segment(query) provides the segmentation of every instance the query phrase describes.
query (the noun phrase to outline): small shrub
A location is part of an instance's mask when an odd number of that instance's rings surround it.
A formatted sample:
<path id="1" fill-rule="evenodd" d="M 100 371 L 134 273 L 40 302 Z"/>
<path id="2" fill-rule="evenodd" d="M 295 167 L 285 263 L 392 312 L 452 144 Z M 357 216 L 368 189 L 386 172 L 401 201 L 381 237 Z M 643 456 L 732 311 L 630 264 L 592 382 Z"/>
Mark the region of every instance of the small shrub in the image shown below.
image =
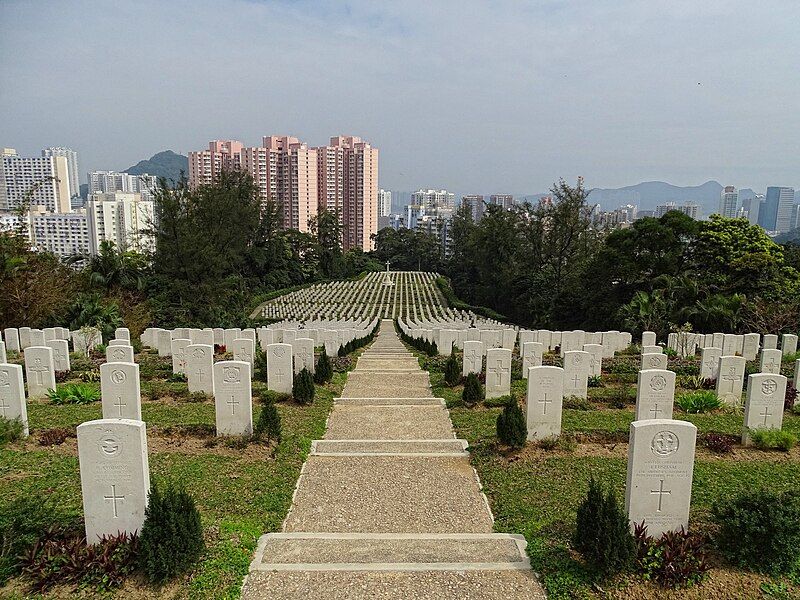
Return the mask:
<path id="1" fill-rule="evenodd" d="M 755 447 L 764 450 L 773 450 L 777 449 L 788 452 L 797 442 L 797 438 L 791 433 L 787 431 L 776 429 L 751 429 L 749 432 L 750 439 Z"/>
<path id="2" fill-rule="evenodd" d="M 185 373 L 172 373 L 166 380 L 170 382 L 175 383 L 187 382 L 187 377 Z"/>
<path id="3" fill-rule="evenodd" d="M 759 490 L 748 490 L 730 500 L 720 499 L 713 509 L 714 519 L 720 528 L 715 542 L 720 550 L 733 565 L 773 574 L 781 574 L 793 571 L 797 566 L 797 549 L 800 544 L 800 493 L 794 490 L 781 492 L 763 489 Z"/>
<path id="4" fill-rule="evenodd" d="M 257 439 L 265 439 L 268 444 L 272 440 L 280 441 L 281 435 L 281 421 L 280 416 L 273 402 L 266 402 L 262 408 L 254 428 L 253 436 Z"/>
<path id="5" fill-rule="evenodd" d="M 314 399 L 315 390 L 313 378 L 310 372 L 305 368 L 294 376 L 292 394 L 295 401 L 302 404 L 312 403 Z"/>
<path id="6" fill-rule="evenodd" d="M 83 383 L 99 383 L 101 379 L 100 372 L 95 370 L 87 371 L 82 372 L 80 378 Z"/>
<path id="7" fill-rule="evenodd" d="M 456 355 L 453 351 L 449 356 L 445 365 L 444 374 L 444 378 L 447 385 L 452 388 L 460 383 L 462 376 Z"/>
<path id="8" fill-rule="evenodd" d="M 333 374 L 333 367 L 331 361 L 326 352 L 324 345 L 315 366 L 314 380 L 321 385 L 331 381 Z"/>
<path id="9" fill-rule="evenodd" d="M 722 406 L 722 402 L 714 392 L 707 390 L 700 390 L 694 392 L 686 393 L 679 395 L 676 399 L 676 403 L 684 412 L 692 414 L 705 413 L 718 409 Z"/>
<path id="10" fill-rule="evenodd" d="M 253 375 L 254 380 L 261 381 L 266 383 L 268 381 L 266 352 L 263 351 L 260 344 L 256 344 L 255 349 Z"/>
<path id="11" fill-rule="evenodd" d="M 71 371 L 66 370 L 62 371 L 55 371 L 54 373 L 55 383 L 64 383 L 70 377 Z"/>
<path id="12" fill-rule="evenodd" d="M 685 375 L 678 378 L 678 387 L 694 390 L 706 389 L 704 386 L 706 379 L 699 375 Z"/>
<path id="13" fill-rule="evenodd" d="M 524 446 L 527 438 L 527 428 L 524 414 L 517 401 L 507 403 L 497 418 L 496 425 L 497 437 L 501 443 L 516 449 Z"/>
<path id="14" fill-rule="evenodd" d="M 584 557 L 589 562 L 605 575 L 610 575 L 626 570 L 632 565 L 635 554 L 635 543 L 629 529 L 628 517 L 620 506 L 612 487 L 606 492 L 601 485 L 592 478 L 586 496 L 577 511 L 576 530 L 573 539 L 574 546 Z"/>
<path id="15" fill-rule="evenodd" d="M 589 377 L 587 384 L 589 388 L 598 388 L 603 387 L 603 382 L 601 376 L 595 375 Z"/>
<path id="16" fill-rule="evenodd" d="M 0 417 L 0 446 L 21 439 L 24 433 L 24 425 L 19 418 L 12 419 Z"/>
<path id="17" fill-rule="evenodd" d="M 214 398 L 213 396 L 201 391 L 195 392 L 189 392 L 185 397 L 186 401 L 192 403 L 200 403 L 208 401 Z"/>
<path id="18" fill-rule="evenodd" d="M 705 437 L 705 443 L 708 449 L 715 453 L 722 454 L 730 453 L 732 451 L 734 444 L 738 442 L 738 438 L 734 436 L 730 435 L 715 433 L 707 433 Z"/>
<path id="19" fill-rule="evenodd" d="M 149 500 L 140 534 L 140 563 L 149 580 L 154 583 L 162 583 L 187 570 L 199 556 L 203 549 L 203 535 L 200 517 L 193 499 L 185 490 L 169 485 L 162 492 L 157 485 L 153 484 L 150 490 Z"/>
<path id="20" fill-rule="evenodd" d="M 705 540 L 700 534 L 687 532 L 682 528 L 678 531 L 664 532 L 660 538 L 655 539 L 647 535 L 646 528 L 643 523 L 635 525 L 635 536 L 637 552 L 637 566 L 646 579 L 654 581 L 667 588 L 679 588 L 688 587 L 702 581 L 710 567 Z"/>
<path id="21" fill-rule="evenodd" d="M 568 396 L 563 399 L 563 408 L 586 411 L 594 410 L 594 407 L 590 401 L 586 398 L 575 396 Z"/>
<path id="22" fill-rule="evenodd" d="M 59 428 L 52 428 L 41 431 L 38 436 L 38 443 L 43 446 L 53 446 L 63 444 L 69 437 L 76 437 L 76 433 L 74 429 L 61 427 Z"/>
<path id="23" fill-rule="evenodd" d="M 70 367 L 72 372 L 80 372 L 92 370 L 95 368 L 94 364 L 84 353 L 70 353 Z"/>
<path id="24" fill-rule="evenodd" d="M 223 344 L 215 344 L 214 347 L 214 351 L 215 355 L 223 355 L 227 353 L 227 349 L 225 345 Z"/>
<path id="25" fill-rule="evenodd" d="M 334 372 L 341 373 L 345 373 L 353 368 L 353 361 L 351 357 L 347 356 L 339 357 L 332 360 L 332 364 Z"/>
<path id="26" fill-rule="evenodd" d="M 101 400 L 101 391 L 92 385 L 84 383 L 75 383 L 57 386 L 55 390 L 51 389 L 47 394 L 50 403 L 55 405 L 76 404 L 88 404 Z"/>
<path id="27" fill-rule="evenodd" d="M 716 378 L 707 378 L 703 380 L 702 389 L 709 390 L 715 390 L 717 382 Z"/>
<path id="28" fill-rule="evenodd" d="M 663 349 L 664 354 L 671 358 L 677 357 L 677 351 L 671 348 L 667 347 Z"/>
<path id="29" fill-rule="evenodd" d="M 787 386 L 785 395 L 784 410 L 792 410 L 794 407 L 798 397 L 798 391 L 796 387 L 791 386 Z"/>
<path id="30" fill-rule="evenodd" d="M 139 542 L 137 535 L 131 536 L 124 532 L 114 536 L 104 537 L 96 544 L 88 545 L 85 537 L 75 532 L 50 531 L 35 543 L 22 558 L 22 574 L 32 582 L 32 592 L 41 593 L 57 585 L 69 584 L 84 587 L 91 587 L 99 591 L 106 591 L 120 586 L 128 575 L 136 569 L 138 560 Z"/>
<path id="31" fill-rule="evenodd" d="M 462 393 L 462 399 L 465 406 L 470 407 L 474 406 L 484 398 L 484 392 L 483 387 L 475 373 L 470 373 L 467 376 Z"/>

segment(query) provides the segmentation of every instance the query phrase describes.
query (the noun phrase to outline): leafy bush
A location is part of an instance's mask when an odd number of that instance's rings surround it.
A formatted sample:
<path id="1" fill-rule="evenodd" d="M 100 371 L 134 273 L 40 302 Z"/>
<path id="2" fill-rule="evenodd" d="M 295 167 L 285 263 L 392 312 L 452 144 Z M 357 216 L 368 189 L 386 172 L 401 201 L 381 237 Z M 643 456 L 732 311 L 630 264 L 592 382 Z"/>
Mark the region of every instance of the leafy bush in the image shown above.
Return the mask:
<path id="1" fill-rule="evenodd" d="M 24 433 L 24 425 L 19 418 L 12 419 L 0 417 L 0 447 L 11 442 L 16 441 L 22 438 Z"/>
<path id="2" fill-rule="evenodd" d="M 752 429 L 748 431 L 750 439 L 754 446 L 763 450 L 771 450 L 778 449 L 784 451 L 788 451 L 797 443 L 797 438 L 791 433 L 787 431 L 776 429 Z"/>
<path id="3" fill-rule="evenodd" d="M 798 391 L 796 387 L 792 386 L 787 386 L 785 395 L 784 410 L 791 410 L 793 409 L 798 397 Z"/>
<path id="4" fill-rule="evenodd" d="M 454 387 L 460 383 L 462 378 L 461 369 L 459 366 L 456 354 L 452 352 L 445 363 L 444 376 L 446 384 L 450 387 Z"/>
<path id="5" fill-rule="evenodd" d="M 483 387 L 475 373 L 470 373 L 467 376 L 462 393 L 462 399 L 465 406 L 472 407 L 483 399 L 484 395 Z"/>
<path id="6" fill-rule="evenodd" d="M 54 371 L 54 378 L 56 383 L 63 383 L 69 378 L 71 371 L 65 370 L 61 371 Z"/>
<path id="7" fill-rule="evenodd" d="M 196 403 L 201 403 L 213 399 L 213 396 L 201 391 L 197 391 L 195 392 L 189 392 L 186 396 L 187 402 Z"/>
<path id="8" fill-rule="evenodd" d="M 692 414 L 711 412 L 720 408 L 723 403 L 714 392 L 707 390 L 696 391 L 682 394 L 677 397 L 675 402 L 684 412 Z"/>
<path id="9" fill-rule="evenodd" d="M 266 402 L 262 408 L 257 421 L 255 425 L 253 434 L 256 439 L 260 439 L 265 438 L 268 444 L 273 439 L 280 442 L 281 434 L 281 421 L 280 416 L 273 402 Z"/>
<path id="10" fill-rule="evenodd" d="M 604 386 L 602 379 L 602 377 L 598 375 L 588 377 L 587 386 L 590 388 L 599 388 Z"/>
<path id="11" fill-rule="evenodd" d="M 26 497 L 21 497 L 9 502 L 0 503 L 0 585 L 9 578 L 21 572 L 22 566 L 21 558 L 35 542 L 47 534 L 48 530 L 57 525 L 64 527 L 68 524 L 76 524 L 74 518 L 66 516 L 59 506 L 55 504 L 53 500 L 45 496 L 43 502 L 38 499 L 34 501 Z"/>
<path id="12" fill-rule="evenodd" d="M 74 383 L 57 386 L 55 390 L 48 390 L 47 395 L 51 404 L 57 405 L 72 404 L 88 404 L 101 400 L 101 391 L 94 386 L 84 383 Z"/>
<path id="13" fill-rule="evenodd" d="M 253 376 L 254 380 L 261 381 L 266 383 L 268 380 L 268 376 L 266 352 L 263 351 L 260 344 L 256 344 L 255 349 L 253 371 Z"/>
<path id="14" fill-rule="evenodd" d="M 169 485 L 162 492 L 157 485 L 153 484 L 150 490 L 149 501 L 145 513 L 145 519 L 140 534 L 140 564 L 151 582 L 162 583 L 183 572 L 198 558 L 203 549 L 203 535 L 200 517 L 193 499 L 185 490 Z"/>
<path id="15" fill-rule="evenodd" d="M 32 582 L 32 591 L 42 593 L 57 585 L 70 584 L 80 586 L 90 586 L 99 592 L 120 586 L 126 577 L 137 568 L 139 548 L 139 541 L 136 535 L 130 536 L 124 532 L 114 536 L 103 537 L 98 544 L 88 545 L 85 537 L 75 531 L 51 531 L 35 542 L 22 558 L 22 574 Z"/>
<path id="16" fill-rule="evenodd" d="M 652 580 L 667 588 L 678 588 L 687 587 L 702 581 L 710 567 L 705 540 L 701 535 L 685 531 L 683 527 L 678 531 L 664 532 L 660 538 L 655 539 L 647 535 L 646 527 L 643 523 L 634 525 L 637 554 L 637 566 L 647 580 Z"/>
<path id="17" fill-rule="evenodd" d="M 577 396 L 568 396 L 563 399 L 563 408 L 586 411 L 594 410 L 594 407 L 590 401 L 586 398 L 581 397 Z"/>
<path id="18" fill-rule="evenodd" d="M 331 361 L 327 354 L 327 353 L 323 345 L 321 353 L 315 367 L 314 381 L 321 385 L 330 381 L 333 376 L 333 369 Z"/>
<path id="19" fill-rule="evenodd" d="M 178 373 L 173 373 L 168 376 L 167 381 L 174 383 L 184 383 L 188 381 L 186 373 L 176 372 Z"/>
<path id="20" fill-rule="evenodd" d="M 303 404 L 313 403 L 315 392 L 315 390 L 313 378 L 310 372 L 305 368 L 294 376 L 292 394 L 296 402 Z"/>
<path id="21" fill-rule="evenodd" d="M 576 529 L 573 539 L 574 547 L 604 575 L 610 575 L 626 570 L 632 565 L 635 554 L 635 543 L 629 529 L 628 519 L 618 502 L 612 487 L 606 492 L 600 484 L 592 478 L 590 482 L 586 497 L 578 508 L 576 522 Z"/>
<path id="22" fill-rule="evenodd" d="M 527 437 L 527 428 L 524 414 L 517 402 L 513 401 L 506 404 L 502 411 L 497 418 L 496 425 L 497 437 L 502 444 L 515 448 L 520 448 L 525 445 Z"/>
<path id="23" fill-rule="evenodd" d="M 76 431 L 73 429 L 61 427 L 59 428 L 52 428 L 41 431 L 38 436 L 38 441 L 41 446 L 50 446 L 59 445 L 71 437 L 76 437 Z"/>
<path id="24" fill-rule="evenodd" d="M 715 433 L 707 433 L 705 437 L 705 443 L 708 449 L 715 453 L 722 454 L 730 453 L 732 451 L 734 444 L 738 442 L 738 438 L 731 435 Z"/>
<path id="25" fill-rule="evenodd" d="M 498 407 L 502 408 L 512 402 L 516 402 L 516 399 L 511 395 L 505 395 L 500 397 L 490 398 L 485 398 L 483 401 L 484 406 L 489 407 Z"/>
<path id="26" fill-rule="evenodd" d="M 706 379 L 699 375 L 685 375 L 683 376 L 679 376 L 677 381 L 678 387 L 694 390 L 707 389 L 704 387 Z"/>
<path id="27" fill-rule="evenodd" d="M 800 545 L 800 492 L 794 490 L 781 492 L 764 489 L 746 491 L 730 500 L 720 499 L 713 509 L 714 519 L 719 527 L 716 543 L 721 552 L 735 565 L 767 573 L 778 574 L 790 572 L 798 566 L 797 549 Z"/>

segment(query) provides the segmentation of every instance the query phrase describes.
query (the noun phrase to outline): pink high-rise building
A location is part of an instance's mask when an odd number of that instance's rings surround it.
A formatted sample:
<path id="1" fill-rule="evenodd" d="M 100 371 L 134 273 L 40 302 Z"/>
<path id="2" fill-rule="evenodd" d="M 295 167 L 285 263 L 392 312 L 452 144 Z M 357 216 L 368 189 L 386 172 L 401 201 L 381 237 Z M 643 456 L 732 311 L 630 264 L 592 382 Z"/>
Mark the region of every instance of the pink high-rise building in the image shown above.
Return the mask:
<path id="1" fill-rule="evenodd" d="M 349 136 L 332 137 L 328 146 L 311 148 L 294 136 L 264 136 L 261 147 L 246 148 L 238 141 L 211 141 L 208 150 L 189 153 L 189 180 L 192 188 L 213 181 L 223 169 L 240 168 L 251 175 L 259 189 L 263 201 L 274 199 L 282 207 L 284 227 L 307 232 L 309 221 L 317 216 L 319 210 L 329 210 L 338 214 L 342 225 L 344 250 L 358 247 L 368 250 L 373 248 L 372 236 L 377 233 L 378 209 L 378 150 L 357 137 Z"/>

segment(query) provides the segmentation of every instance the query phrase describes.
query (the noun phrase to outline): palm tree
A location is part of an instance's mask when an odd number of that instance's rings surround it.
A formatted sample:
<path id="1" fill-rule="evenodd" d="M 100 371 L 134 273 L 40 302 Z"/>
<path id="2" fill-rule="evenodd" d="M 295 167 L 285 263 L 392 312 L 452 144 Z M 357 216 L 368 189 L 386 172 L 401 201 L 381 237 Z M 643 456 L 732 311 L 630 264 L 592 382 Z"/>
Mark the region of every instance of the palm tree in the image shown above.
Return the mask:
<path id="1" fill-rule="evenodd" d="M 144 286 L 144 271 L 146 266 L 144 257 L 136 252 L 116 248 L 115 244 L 110 241 L 103 241 L 100 246 L 98 254 L 93 256 L 79 255 L 71 257 L 68 261 L 72 263 L 83 261 L 87 262 L 85 269 L 93 286 L 105 288 L 106 292 L 114 288 L 120 288 L 141 290 Z"/>

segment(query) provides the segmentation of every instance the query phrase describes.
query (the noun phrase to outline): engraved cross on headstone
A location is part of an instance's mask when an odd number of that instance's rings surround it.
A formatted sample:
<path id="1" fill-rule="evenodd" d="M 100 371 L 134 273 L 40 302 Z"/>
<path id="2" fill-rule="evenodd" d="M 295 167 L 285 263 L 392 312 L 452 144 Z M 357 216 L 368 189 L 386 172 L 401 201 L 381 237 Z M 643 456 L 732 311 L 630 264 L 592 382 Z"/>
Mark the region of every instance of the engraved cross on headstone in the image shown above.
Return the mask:
<path id="1" fill-rule="evenodd" d="M 574 388 L 578 388 L 578 383 L 579 385 L 580 378 L 578 374 L 575 374 L 573 378 L 572 379 L 573 386 Z"/>
<path id="2" fill-rule="evenodd" d="M 203 368 L 201 367 L 197 369 L 196 373 L 198 377 L 198 381 L 201 382 L 202 382 L 203 376 L 205 373 Z"/>
<path id="3" fill-rule="evenodd" d="M 663 495 L 671 495 L 671 491 L 667 490 L 664 490 L 664 479 L 661 478 L 659 488 L 658 490 L 651 490 L 650 493 L 652 495 L 658 495 L 658 506 L 657 511 L 661 513 L 662 509 Z"/>
<path id="4" fill-rule="evenodd" d="M 12 407 L 6 403 L 6 399 L 4 398 L 0 398 L 0 410 L 2 410 L 2 417 L 6 419 L 7 412 L 6 414 L 6 409 L 10 409 Z"/>
<path id="5" fill-rule="evenodd" d="M 236 400 L 234 395 L 231 395 L 231 399 L 227 401 L 227 403 L 231 408 L 232 412 L 230 413 L 235 416 L 235 407 L 241 403 L 237 400 Z"/>
<path id="6" fill-rule="evenodd" d="M 111 486 L 111 496 L 104 496 L 104 501 L 111 501 L 113 506 L 113 517 L 118 519 L 118 512 L 117 501 L 125 501 L 125 496 L 116 496 L 116 487 L 113 483 Z"/>
<path id="7" fill-rule="evenodd" d="M 116 401 L 113 405 L 118 408 L 119 416 L 121 417 L 123 413 L 123 407 L 127 406 L 127 404 L 126 403 L 122 401 L 121 396 L 118 396 Z"/>
<path id="8" fill-rule="evenodd" d="M 491 372 L 493 376 L 497 378 L 497 381 L 495 385 L 502 386 L 502 374 L 503 376 L 502 361 L 497 359 L 495 366 L 490 368 L 487 367 L 487 371 Z"/>
<path id="9" fill-rule="evenodd" d="M 735 382 L 740 379 L 740 375 L 736 374 L 734 368 L 730 368 L 728 375 L 723 376 L 722 379 L 731 382 L 730 388 L 730 392 L 734 392 Z"/>
<path id="10" fill-rule="evenodd" d="M 772 414 L 767 406 L 764 406 L 764 410 L 762 414 L 758 415 L 764 418 L 764 426 L 766 427 L 768 419 L 768 418 L 772 416 Z"/>
<path id="11" fill-rule="evenodd" d="M 33 372 L 36 376 L 37 384 L 42 385 L 43 381 L 42 373 L 48 370 L 48 368 L 41 364 L 41 359 L 37 358 L 33 367 L 32 365 L 29 370 Z"/>
<path id="12" fill-rule="evenodd" d="M 547 408 L 548 404 L 553 403 L 553 399 L 549 400 L 548 399 L 546 391 L 543 396 L 543 399 L 539 401 L 543 406 L 543 410 L 542 414 L 545 415 L 547 414 Z"/>
<path id="13" fill-rule="evenodd" d="M 658 408 L 658 403 L 656 402 L 650 410 L 649 412 L 653 414 L 652 419 L 657 419 L 659 414 L 663 411 L 662 410 Z"/>

